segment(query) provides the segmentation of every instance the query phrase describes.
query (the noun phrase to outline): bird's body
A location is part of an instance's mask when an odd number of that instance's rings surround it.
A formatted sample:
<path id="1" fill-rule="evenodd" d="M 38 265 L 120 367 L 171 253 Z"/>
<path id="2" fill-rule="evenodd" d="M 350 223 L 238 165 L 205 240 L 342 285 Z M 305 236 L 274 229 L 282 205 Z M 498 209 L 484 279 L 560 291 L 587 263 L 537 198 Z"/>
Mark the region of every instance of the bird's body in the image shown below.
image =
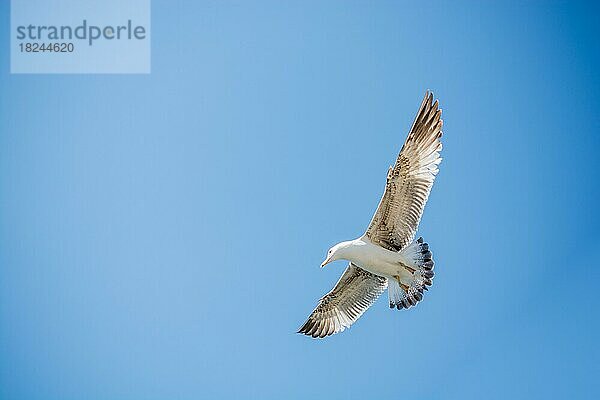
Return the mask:
<path id="1" fill-rule="evenodd" d="M 346 246 L 341 248 L 343 259 L 347 260 L 359 267 L 373 274 L 389 278 L 396 276 L 404 276 L 408 279 L 410 272 L 404 267 L 411 262 L 400 252 L 391 251 L 373 243 L 364 235 L 359 238 L 346 242 L 339 243 Z"/>
<path id="2" fill-rule="evenodd" d="M 437 100 L 433 102 L 433 95 L 427 92 L 406 140 L 395 163 L 388 171 L 385 190 L 379 205 L 365 234 L 354 240 L 342 242 L 331 248 L 322 266 L 341 258 L 351 262 L 333 289 L 322 298 L 299 332 L 314 337 L 323 337 L 342 331 L 350 326 L 364 313 L 387 288 L 390 307 L 399 309 L 410 308 L 423 299 L 423 293 L 432 284 L 434 264 L 429 246 L 422 238 L 414 239 L 421 217 L 441 161 L 440 153 L 443 122 Z"/>

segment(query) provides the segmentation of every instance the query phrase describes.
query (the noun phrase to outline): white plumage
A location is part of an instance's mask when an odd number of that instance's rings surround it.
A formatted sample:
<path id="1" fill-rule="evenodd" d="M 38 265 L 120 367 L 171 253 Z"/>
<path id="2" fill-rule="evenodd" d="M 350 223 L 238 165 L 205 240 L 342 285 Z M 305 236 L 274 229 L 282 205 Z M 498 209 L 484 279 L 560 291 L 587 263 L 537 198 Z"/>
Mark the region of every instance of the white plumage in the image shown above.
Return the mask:
<path id="1" fill-rule="evenodd" d="M 433 94 L 427 92 L 394 166 L 389 167 L 385 191 L 366 233 L 358 239 L 339 243 L 330 249 L 322 266 L 341 258 L 351 262 L 333 289 L 322 298 L 299 332 L 314 337 L 322 338 L 341 331 L 351 326 L 375 301 L 388 288 L 390 307 L 399 309 L 412 307 L 423 298 L 423 293 L 432 283 L 434 262 L 428 244 L 421 239 L 413 241 L 426 203 L 441 161 L 440 153 L 443 122 L 437 100 L 433 102 Z"/>

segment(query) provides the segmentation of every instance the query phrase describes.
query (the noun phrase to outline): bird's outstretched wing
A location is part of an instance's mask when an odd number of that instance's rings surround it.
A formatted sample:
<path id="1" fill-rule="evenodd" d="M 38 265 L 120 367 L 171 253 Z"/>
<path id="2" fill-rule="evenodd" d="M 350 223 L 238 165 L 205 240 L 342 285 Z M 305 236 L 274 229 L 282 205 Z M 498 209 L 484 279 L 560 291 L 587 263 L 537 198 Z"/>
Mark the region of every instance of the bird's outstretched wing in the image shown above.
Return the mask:
<path id="1" fill-rule="evenodd" d="M 433 93 L 427 92 L 418 112 L 412 127 L 393 167 L 389 168 L 385 191 L 379 205 L 367 230 L 366 235 L 372 242 L 390 250 L 399 251 L 411 243 L 414 237 L 441 161 L 440 153 L 442 146 L 440 139 L 442 135 L 442 111 L 438 107 L 438 101 L 433 102 Z"/>
<path id="2" fill-rule="evenodd" d="M 316 338 L 322 338 L 340 332 L 349 327 L 366 311 L 387 288 L 387 279 L 373 274 L 360 268 L 351 262 L 331 292 L 322 297 L 315 309 L 298 332 Z"/>

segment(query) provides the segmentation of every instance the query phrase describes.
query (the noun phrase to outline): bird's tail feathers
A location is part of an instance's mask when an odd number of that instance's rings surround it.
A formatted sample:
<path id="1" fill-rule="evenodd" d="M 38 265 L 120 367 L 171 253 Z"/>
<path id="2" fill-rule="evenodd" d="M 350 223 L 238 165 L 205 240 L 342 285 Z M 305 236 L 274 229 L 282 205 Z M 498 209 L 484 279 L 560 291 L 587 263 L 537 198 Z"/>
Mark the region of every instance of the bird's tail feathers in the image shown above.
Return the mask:
<path id="1" fill-rule="evenodd" d="M 389 293 L 390 307 L 400 309 L 415 306 L 418 302 L 422 300 L 424 291 L 428 290 L 428 286 L 432 285 L 434 262 L 432 258 L 432 253 L 429 249 L 429 246 L 421 237 L 399 252 L 403 263 L 407 268 L 407 270 L 412 272 L 407 276 L 402 274 L 400 282 L 395 279 L 389 279 L 388 286 Z"/>

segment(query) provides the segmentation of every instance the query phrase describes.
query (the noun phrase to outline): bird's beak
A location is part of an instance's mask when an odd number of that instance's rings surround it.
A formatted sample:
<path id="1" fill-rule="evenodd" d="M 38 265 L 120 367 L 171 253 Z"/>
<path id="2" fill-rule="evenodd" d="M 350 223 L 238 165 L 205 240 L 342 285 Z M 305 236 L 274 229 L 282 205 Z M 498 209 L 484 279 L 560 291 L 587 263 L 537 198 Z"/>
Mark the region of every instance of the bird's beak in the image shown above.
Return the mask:
<path id="1" fill-rule="evenodd" d="M 325 262 L 324 260 L 320 267 L 322 268 L 330 262 L 330 260 L 328 257 L 326 260 L 325 258 Z"/>

